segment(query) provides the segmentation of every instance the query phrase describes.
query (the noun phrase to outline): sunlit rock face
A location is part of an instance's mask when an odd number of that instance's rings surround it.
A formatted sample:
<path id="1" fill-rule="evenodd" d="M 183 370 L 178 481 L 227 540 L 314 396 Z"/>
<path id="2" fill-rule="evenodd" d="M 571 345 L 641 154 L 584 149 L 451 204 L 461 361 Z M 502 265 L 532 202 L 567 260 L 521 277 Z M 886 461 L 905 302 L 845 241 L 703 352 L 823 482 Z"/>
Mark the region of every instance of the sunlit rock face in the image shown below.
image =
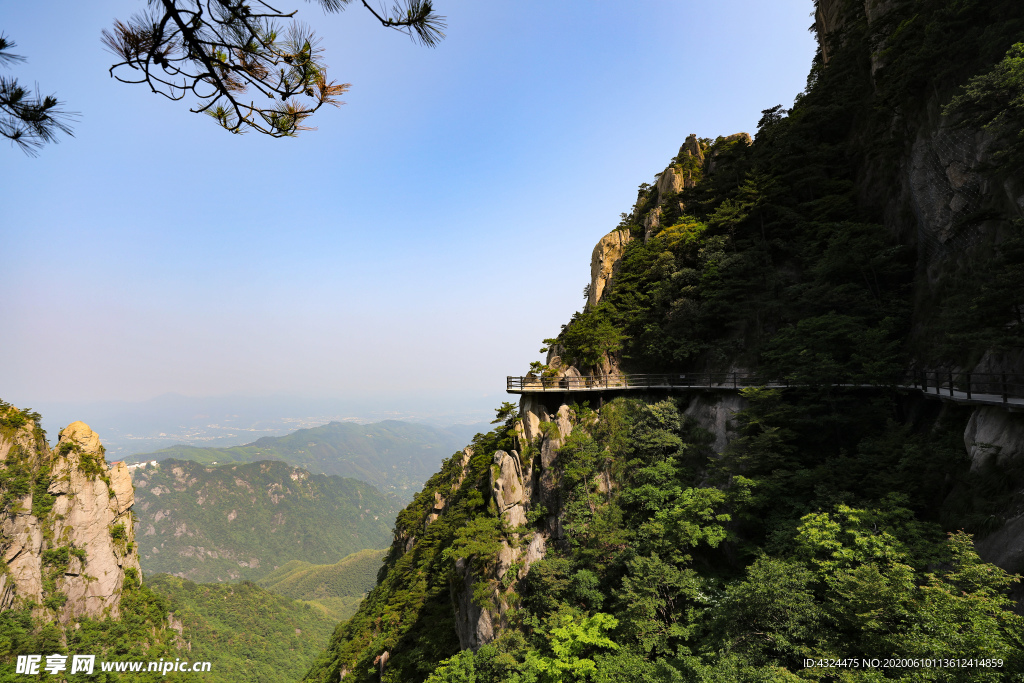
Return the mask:
<path id="1" fill-rule="evenodd" d="M 587 305 L 588 310 L 595 307 L 612 285 L 620 261 L 631 238 L 629 232 L 624 230 L 614 230 L 599 240 L 592 253 L 591 266 L 591 280 Z"/>
<path id="2" fill-rule="evenodd" d="M 61 431 L 57 446 L 51 451 L 31 420 L 13 432 L 0 435 L 0 460 L 10 473 L 19 473 L 32 482 L 29 492 L 11 505 L 2 515 L 0 546 L 8 571 L 0 580 L 0 609 L 10 609 L 32 602 L 44 606 L 36 608 L 65 623 L 81 617 L 118 617 L 126 569 L 140 570 L 134 539 L 134 522 L 131 509 L 135 499 L 130 474 L 123 462 L 108 467 L 99 437 L 84 423 L 76 421 Z"/>

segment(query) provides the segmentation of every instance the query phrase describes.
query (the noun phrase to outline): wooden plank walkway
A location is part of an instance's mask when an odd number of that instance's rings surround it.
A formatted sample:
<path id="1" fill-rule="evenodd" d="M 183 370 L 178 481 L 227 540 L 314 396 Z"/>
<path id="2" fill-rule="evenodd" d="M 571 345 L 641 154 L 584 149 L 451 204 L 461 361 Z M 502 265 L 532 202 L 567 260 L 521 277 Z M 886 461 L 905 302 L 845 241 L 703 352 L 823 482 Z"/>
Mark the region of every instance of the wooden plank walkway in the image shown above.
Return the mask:
<path id="1" fill-rule="evenodd" d="M 511 394 L 643 391 L 648 390 L 671 391 L 691 391 L 738 392 L 747 387 L 786 388 L 811 385 L 795 384 L 785 380 L 767 378 L 751 373 L 708 373 L 698 374 L 663 373 L 659 374 L 622 374 L 603 376 L 538 377 L 534 376 L 507 377 L 507 392 Z M 945 370 L 913 371 L 889 383 L 874 383 L 838 382 L 830 385 L 837 388 L 887 388 L 920 392 L 927 398 L 948 401 L 960 404 L 1000 406 L 1012 410 L 1024 410 L 1024 376 L 1002 374 L 955 373 Z"/>

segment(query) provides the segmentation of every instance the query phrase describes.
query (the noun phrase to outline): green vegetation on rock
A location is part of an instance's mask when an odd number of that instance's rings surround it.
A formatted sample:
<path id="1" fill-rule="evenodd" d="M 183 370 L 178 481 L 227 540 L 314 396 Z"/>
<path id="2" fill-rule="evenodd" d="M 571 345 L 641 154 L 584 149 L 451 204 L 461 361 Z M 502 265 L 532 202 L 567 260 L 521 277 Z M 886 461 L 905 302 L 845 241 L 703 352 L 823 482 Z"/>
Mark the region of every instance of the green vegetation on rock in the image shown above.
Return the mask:
<path id="1" fill-rule="evenodd" d="M 461 539 L 486 547 L 497 540 L 502 526 L 488 506 L 490 495 L 488 483 L 493 453 L 500 448 L 511 448 L 514 442 L 509 432 L 513 414 L 501 429 L 475 438 L 467 462 L 463 463 L 462 454 L 452 455 L 399 516 L 395 525 L 396 542 L 386 557 L 380 583 L 372 590 L 353 617 L 337 627 L 327 651 L 320 657 L 307 678 L 314 681 L 336 681 L 344 669 L 356 680 L 371 680 L 374 659 L 386 650 L 396 654 L 389 666 L 389 680 L 415 681 L 424 679 L 440 661 L 457 654 L 459 647 L 449 585 L 453 575 L 453 559 L 444 552 L 453 546 L 461 531 L 475 521 L 477 529 L 489 532 L 491 536 L 462 534 Z M 430 523 L 428 518 L 435 504 L 435 492 L 446 499 L 446 513 Z"/>
<path id="2" fill-rule="evenodd" d="M 400 515 L 382 579 L 306 676 L 312 682 L 491 683 L 745 681 L 999 681 L 1024 679 L 1024 619 L 1014 611 L 1021 578 L 980 558 L 974 541 L 1020 520 L 1022 449 L 985 444 L 979 434 L 1020 434 L 1024 422 L 1002 409 L 941 404 L 893 387 L 911 367 L 970 369 L 999 351 L 1021 355 L 1021 207 L 1024 201 L 1017 147 L 1023 127 L 1020 72 L 1024 5 L 1010 0 L 899 0 L 864 3 L 818 0 L 834 25 L 801 93 L 791 110 L 766 108 L 753 144 L 742 135 L 705 142 L 700 173 L 677 194 L 643 184 L 633 212 L 617 228 L 630 236 L 618 262 L 601 264 L 615 279 L 551 341 L 550 365 L 533 368 L 551 375 L 571 364 L 583 374 L 619 367 L 628 372 L 752 371 L 793 381 L 790 390 L 751 387 L 729 398 L 710 392 L 601 397 L 599 407 L 561 404 L 555 395 L 524 397 L 519 418 L 476 440 L 468 458 L 451 458 Z M 868 660 L 907 659 L 903 667 L 807 668 L 805 660 Z M 997 548 L 1003 567 L 1020 570 L 1019 537 L 1008 533 Z M 926 663 L 936 657 L 985 663 L 976 667 Z M 669 165 L 693 172 L 694 156 L 681 153 Z"/>
<path id="3" fill-rule="evenodd" d="M 211 683 L 233 683 L 241 681 L 258 681 L 262 683 L 288 683 L 300 677 L 325 644 L 336 622 L 316 608 L 272 593 L 248 581 L 230 584 L 200 584 L 164 574 L 149 577 L 149 589 L 164 599 L 173 611 L 172 624 L 181 631 L 181 638 L 189 644 L 188 657 L 194 661 L 212 662 L 211 672 L 201 674 L 202 679 Z"/>
<path id="4" fill-rule="evenodd" d="M 25 674 L 15 674 L 15 662 L 18 655 L 43 655 L 58 654 L 68 656 L 76 654 L 95 655 L 97 661 L 154 661 L 179 658 L 194 660 L 168 618 L 171 605 L 163 595 L 142 583 L 135 569 L 127 569 L 120 602 L 121 618 L 80 618 L 63 625 L 30 606 L 0 611 L 0 681 L 11 682 L 27 680 Z M 189 680 L 195 674 L 169 673 L 165 676 L 154 672 L 126 673 L 100 672 L 98 662 L 94 675 L 62 673 L 66 680 L 72 683 L 101 680 L 108 683 L 138 681 L 145 683 Z M 42 672 L 40 679 L 50 678 L 49 674 Z M 51 562 L 60 559 L 50 555 Z"/>
<path id="5" fill-rule="evenodd" d="M 387 572 L 356 615 L 336 630 L 330 647 L 306 677 L 311 681 L 376 679 L 375 658 L 388 651 L 383 681 L 546 683 L 559 681 L 698 681 L 783 680 L 812 674 L 803 659 L 898 657 L 923 659 L 940 650 L 955 658 L 1002 659 L 1000 669 L 975 668 L 956 677 L 922 665 L 888 673 L 902 680 L 1009 680 L 1024 673 L 1024 619 L 1013 613 L 1007 592 L 1019 579 L 979 559 L 968 534 L 944 533 L 931 502 L 950 488 L 933 470 L 964 476 L 967 463 L 942 461 L 946 434 L 917 435 L 882 421 L 851 452 L 841 447 L 807 449 L 819 427 L 799 414 L 813 407 L 781 403 L 778 391 L 750 390 L 751 407 L 739 415 L 741 434 L 721 458 L 709 448 L 710 437 L 672 401 L 614 400 L 599 415 L 582 406 L 573 409 L 574 430 L 558 450 L 560 535 L 552 536 L 546 557 L 532 564 L 523 579 L 497 584 L 478 577 L 472 596 L 502 625 L 480 649 L 459 651 L 452 597 L 463 589 L 460 561 L 474 564 L 483 578 L 506 542 L 511 548 L 529 538 L 530 529 L 510 529 L 495 514 L 488 487 L 491 452 L 514 445 L 505 428 L 477 442 L 462 485 L 451 493 L 459 471 L 453 458 L 422 494 L 424 504 L 437 492 L 448 493 L 449 512 L 423 527 L 429 508 L 414 503 L 399 516 L 399 539 L 417 537 L 409 549 L 398 541 L 387 558 Z M 878 671 L 844 671 L 849 681 L 876 680 Z"/>

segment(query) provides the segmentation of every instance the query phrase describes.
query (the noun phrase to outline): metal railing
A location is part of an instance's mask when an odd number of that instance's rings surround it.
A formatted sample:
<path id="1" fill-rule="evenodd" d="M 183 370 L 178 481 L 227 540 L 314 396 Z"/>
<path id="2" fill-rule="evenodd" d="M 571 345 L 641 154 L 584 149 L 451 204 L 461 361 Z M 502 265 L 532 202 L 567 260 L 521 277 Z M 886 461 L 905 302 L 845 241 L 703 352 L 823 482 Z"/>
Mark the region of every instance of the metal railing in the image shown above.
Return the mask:
<path id="1" fill-rule="evenodd" d="M 1024 376 L 1005 373 L 984 373 L 958 372 L 950 370 L 918 370 L 910 372 L 908 387 L 919 389 L 927 393 L 933 393 L 937 395 L 947 395 L 952 398 L 962 397 L 971 400 L 982 397 L 986 398 L 997 397 L 1004 403 L 1008 403 L 1011 398 L 1024 398 Z"/>
<path id="2" fill-rule="evenodd" d="M 602 389 L 681 388 L 726 388 L 733 389 L 777 383 L 753 373 L 697 373 L 621 374 L 601 376 L 580 376 L 546 377 L 537 376 L 507 377 L 507 391 L 582 391 Z M 788 386 L 784 383 L 778 386 Z"/>
<path id="3" fill-rule="evenodd" d="M 891 378 L 887 381 L 870 381 L 860 378 L 817 384 L 795 381 L 788 378 L 773 378 L 754 373 L 727 372 L 717 373 L 666 373 L 650 374 L 628 373 L 600 376 L 572 376 L 554 377 L 532 376 L 507 376 L 507 392 L 515 393 L 592 391 L 646 389 L 704 389 L 734 391 L 753 386 L 773 388 L 820 386 L 852 388 L 887 387 L 919 390 L 928 395 L 986 403 L 998 402 L 1009 403 L 1011 398 L 1024 398 L 1024 376 L 1004 373 L 973 373 L 939 369 L 935 370 L 913 370 L 903 376 Z"/>

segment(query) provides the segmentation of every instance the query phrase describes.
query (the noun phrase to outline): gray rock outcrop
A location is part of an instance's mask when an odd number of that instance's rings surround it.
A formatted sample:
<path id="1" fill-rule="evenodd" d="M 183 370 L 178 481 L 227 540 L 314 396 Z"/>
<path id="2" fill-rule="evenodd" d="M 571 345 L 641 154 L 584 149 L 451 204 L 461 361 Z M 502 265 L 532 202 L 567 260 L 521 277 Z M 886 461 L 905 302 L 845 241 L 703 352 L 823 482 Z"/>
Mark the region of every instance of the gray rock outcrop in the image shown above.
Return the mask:
<path id="1" fill-rule="evenodd" d="M 678 154 L 678 158 L 691 157 L 695 157 L 699 163 L 703 163 L 704 159 L 703 150 L 700 143 L 697 138 L 696 134 L 690 134 L 686 139 L 680 149 Z"/>
<path id="2" fill-rule="evenodd" d="M 118 617 L 126 569 L 140 570 L 134 542 L 134 525 L 131 509 L 135 499 L 130 474 L 123 462 L 108 467 L 99 438 L 86 424 L 76 421 L 61 431 L 57 447 L 51 452 L 44 442 L 34 437 L 35 425 L 30 422 L 11 435 L 0 436 L 0 458 L 6 468 L 16 456 L 21 466 L 29 468 L 36 483 L 29 492 L 3 513 L 0 525 L 0 548 L 7 571 L 0 584 L 0 609 L 14 608 L 32 602 L 65 624 L 79 618 Z"/>
<path id="3" fill-rule="evenodd" d="M 829 36 L 842 27 L 844 2 L 840 0 L 817 0 L 815 14 L 815 28 L 822 51 L 823 61 L 827 65 L 831 58 L 832 52 Z"/>
<path id="4" fill-rule="evenodd" d="M 66 620 L 79 616 L 97 617 L 107 611 L 111 617 L 118 618 L 121 593 L 126 569 L 140 571 L 138 554 L 134 548 L 134 522 L 131 511 L 135 496 L 130 475 L 124 462 L 115 463 L 108 470 L 98 436 L 83 422 L 74 422 L 61 432 L 51 483 L 48 492 L 57 496 L 53 509 L 53 534 L 55 539 L 66 539 L 71 547 L 84 549 L 86 557 L 78 574 L 67 571 L 57 582 L 57 589 L 69 597 L 63 615 Z M 107 472 L 91 474 L 83 468 L 83 460 L 90 460 Z M 67 450 L 62 448 L 66 443 L 72 446 Z"/>
<path id="5" fill-rule="evenodd" d="M 544 558 L 550 537 L 560 535 L 559 515 L 552 513 L 546 518 L 543 530 L 524 530 L 528 523 L 527 511 L 540 508 L 557 511 L 559 480 L 556 467 L 557 451 L 572 430 L 572 424 L 569 406 L 562 404 L 553 415 L 538 401 L 526 393 L 523 397 L 516 431 L 522 453 L 535 454 L 524 458 L 519 450 L 495 452 L 491 466 L 490 485 L 493 504 L 500 513 L 507 529 L 512 529 L 510 538 L 502 540 L 496 556 L 490 559 L 483 574 L 472 562 L 462 559 L 455 561 L 456 580 L 452 587 L 452 600 L 456 616 L 456 628 L 461 648 L 474 650 L 492 641 L 507 623 L 506 595 L 515 588 L 516 582 L 526 576 L 532 564 Z M 484 583 L 489 594 L 487 601 L 474 600 Z"/>
<path id="6" fill-rule="evenodd" d="M 480 578 L 472 569 L 471 564 L 468 560 L 461 558 L 456 560 L 454 566 L 457 582 L 452 591 L 453 606 L 455 612 L 456 630 L 461 649 L 470 649 L 475 651 L 495 638 L 495 621 L 500 622 L 501 615 L 500 602 L 492 609 L 482 606 L 473 600 L 476 585 Z"/>
<path id="7" fill-rule="evenodd" d="M 957 218 L 978 209 L 983 194 L 989 194 L 992 188 L 987 188 L 981 176 L 975 169 L 987 158 L 983 137 L 960 130 L 941 127 L 931 132 L 924 130 L 912 147 L 907 175 L 907 185 L 910 201 L 920 227 L 921 239 L 926 243 L 946 244 L 954 235 L 954 226 Z"/>
<path id="8" fill-rule="evenodd" d="M 593 249 L 591 261 L 591 279 L 587 291 L 586 311 L 593 310 L 613 286 L 623 255 L 632 238 L 629 230 L 616 229 L 601 238 Z M 555 372 L 558 377 L 569 376 L 581 376 L 581 370 L 562 360 L 562 348 L 555 344 L 548 351 L 547 363 Z M 618 358 L 605 358 L 595 370 L 599 374 L 618 371 Z M 656 207 L 644 220 L 653 222 L 656 227 L 662 208 Z"/>
<path id="9" fill-rule="evenodd" d="M 971 471 L 977 471 L 991 467 L 998 471 L 1008 471 L 1019 468 L 1024 460 L 1024 415 L 1009 412 L 999 407 L 985 407 L 974 410 L 964 434 L 964 443 L 971 458 Z M 1002 526 L 992 533 L 975 541 L 976 550 L 981 558 L 1013 573 L 1024 572 L 1024 514 L 1019 514 L 1007 520 Z"/>
<path id="10" fill-rule="evenodd" d="M 893 0 L 863 0 L 863 4 L 837 0 L 816 0 L 815 23 L 814 27 L 822 53 L 823 62 L 826 66 L 832 59 L 835 46 L 836 33 L 846 25 L 851 12 L 860 13 L 870 26 L 889 11 L 893 5 Z M 882 57 L 885 45 L 883 40 L 871 55 L 872 65 L 872 76 L 882 65 Z"/>
<path id="11" fill-rule="evenodd" d="M 491 491 L 499 513 L 507 524 L 513 528 L 524 526 L 527 522 L 524 505 L 528 502 L 524 481 L 522 464 L 518 452 L 513 450 L 510 454 L 500 450 L 493 455 L 493 465 L 491 471 Z"/>
<path id="12" fill-rule="evenodd" d="M 986 466 L 994 466 L 1001 469 L 1006 469 L 1024 459 L 1024 416 L 1009 412 L 1000 407 L 985 406 L 976 409 L 972 414 L 964 434 L 964 444 L 971 458 L 971 471 L 977 471 Z"/>
<path id="13" fill-rule="evenodd" d="M 735 414 L 747 407 L 747 400 L 737 394 L 695 394 L 691 400 L 684 414 L 694 419 L 699 425 L 713 434 L 715 439 L 712 447 L 715 452 L 721 454 L 736 435 L 735 428 L 733 421 Z"/>
<path id="14" fill-rule="evenodd" d="M 651 210 L 644 218 L 642 224 L 644 228 L 644 242 L 647 243 L 660 228 L 660 220 L 662 212 L 662 207 L 658 206 Z"/>
<path id="15" fill-rule="evenodd" d="M 658 196 L 657 202 L 661 204 L 665 203 L 671 195 L 679 193 L 684 187 L 684 177 L 682 171 L 674 166 L 670 165 L 661 173 L 655 186 Z"/>

